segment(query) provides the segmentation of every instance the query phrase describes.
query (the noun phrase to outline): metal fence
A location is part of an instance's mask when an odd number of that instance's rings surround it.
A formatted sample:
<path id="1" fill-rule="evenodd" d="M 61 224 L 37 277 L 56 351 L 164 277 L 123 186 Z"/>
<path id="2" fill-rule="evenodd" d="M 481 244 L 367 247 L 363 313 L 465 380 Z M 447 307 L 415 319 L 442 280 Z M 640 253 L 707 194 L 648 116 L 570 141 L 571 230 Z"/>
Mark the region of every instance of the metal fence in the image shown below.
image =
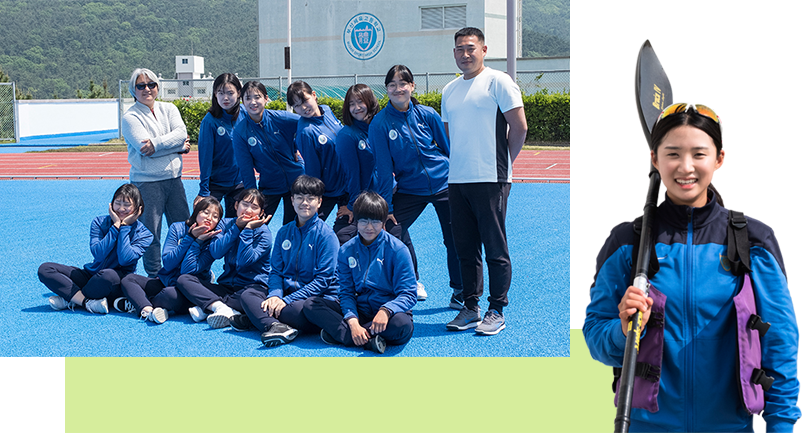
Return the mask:
<path id="1" fill-rule="evenodd" d="M 356 83 L 362 83 L 371 87 L 379 98 L 385 96 L 384 74 L 324 76 L 293 76 L 293 81 L 302 80 L 309 84 L 319 96 L 326 96 L 343 99 L 348 88 Z M 548 71 L 519 71 L 517 81 L 524 94 L 533 94 L 544 90 L 550 93 L 566 93 L 570 91 L 570 70 L 552 70 Z M 162 79 L 159 97 L 167 101 L 183 98 L 211 98 L 213 79 L 174 80 Z M 457 76 L 453 73 L 424 73 L 416 76 L 417 92 L 422 93 L 441 90 Z M 249 78 L 241 79 L 242 82 L 257 80 L 264 84 L 268 91 L 268 96 L 273 100 L 284 99 L 288 83 L 286 77 Z M 128 80 L 120 80 L 120 99 L 128 99 L 132 105 L 133 101 L 128 91 Z"/>
<path id="2" fill-rule="evenodd" d="M 387 95 L 384 83 L 385 74 L 369 74 L 361 75 L 324 76 L 292 76 L 293 81 L 301 80 L 307 82 L 315 91 L 319 97 L 328 97 L 343 99 L 348 88 L 357 83 L 369 85 L 379 99 Z M 570 70 L 550 70 L 548 71 L 518 71 L 517 81 L 524 94 L 532 94 L 544 91 L 551 93 L 570 93 Z M 213 79 L 192 79 L 188 80 L 160 79 L 161 85 L 159 96 L 161 100 L 170 101 L 183 98 L 188 99 L 211 99 Z M 458 75 L 451 73 L 426 73 L 415 76 L 417 93 L 427 93 L 433 91 L 440 91 Z M 253 80 L 257 80 L 264 84 L 271 100 L 285 100 L 286 90 L 289 84 L 286 77 L 270 78 L 239 78 L 242 83 Z M 129 80 L 119 80 L 119 120 L 134 101 L 128 90 Z"/>
<path id="3" fill-rule="evenodd" d="M 0 83 L 0 141 L 17 141 L 16 120 L 16 108 L 15 83 Z"/>

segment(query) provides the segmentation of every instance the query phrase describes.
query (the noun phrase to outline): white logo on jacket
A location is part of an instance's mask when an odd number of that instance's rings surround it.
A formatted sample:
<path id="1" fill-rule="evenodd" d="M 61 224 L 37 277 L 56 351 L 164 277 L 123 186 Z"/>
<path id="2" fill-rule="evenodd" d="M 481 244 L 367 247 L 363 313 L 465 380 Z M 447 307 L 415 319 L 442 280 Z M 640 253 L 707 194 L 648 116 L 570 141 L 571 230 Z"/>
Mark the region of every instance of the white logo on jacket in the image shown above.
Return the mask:
<path id="1" fill-rule="evenodd" d="M 247 141 L 250 146 L 255 146 L 257 143 L 257 139 L 256 141 L 255 137 L 249 137 Z"/>
<path id="2" fill-rule="evenodd" d="M 365 140 L 359 140 L 358 147 L 361 151 L 362 150 L 366 149 L 366 144 Z"/>
<path id="3" fill-rule="evenodd" d="M 318 142 L 322 145 L 327 143 L 327 138 L 324 134 L 320 134 L 318 138 Z"/>
<path id="4" fill-rule="evenodd" d="M 290 250 L 290 249 L 292 246 L 292 244 L 290 240 L 284 240 L 282 244 L 282 248 L 285 250 Z"/>
<path id="5" fill-rule="evenodd" d="M 224 127 L 223 126 L 219 126 L 217 129 L 217 133 L 220 137 L 221 136 L 225 135 L 226 131 Z"/>
<path id="6" fill-rule="evenodd" d="M 393 129 L 389 131 L 389 137 L 391 140 L 395 140 L 398 136 L 398 135 L 397 131 Z"/>
<path id="7" fill-rule="evenodd" d="M 381 259 L 377 258 L 376 261 L 383 265 L 383 259 Z"/>
<path id="8" fill-rule="evenodd" d="M 348 258 L 348 263 L 350 268 L 354 268 L 357 266 L 357 262 L 355 258 L 352 256 Z"/>

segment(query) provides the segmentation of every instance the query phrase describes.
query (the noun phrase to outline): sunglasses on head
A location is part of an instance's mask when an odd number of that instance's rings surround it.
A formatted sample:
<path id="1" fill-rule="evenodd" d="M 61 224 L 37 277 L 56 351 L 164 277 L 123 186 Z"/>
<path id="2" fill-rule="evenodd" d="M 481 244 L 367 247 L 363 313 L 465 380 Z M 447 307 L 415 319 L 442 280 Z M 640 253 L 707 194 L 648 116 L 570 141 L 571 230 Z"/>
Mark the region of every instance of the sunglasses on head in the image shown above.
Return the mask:
<path id="1" fill-rule="evenodd" d="M 139 90 L 144 90 L 145 88 L 146 87 L 152 90 L 156 88 L 159 85 L 155 82 L 150 82 L 146 84 L 144 83 L 139 83 L 135 85 L 136 89 Z"/>
<path id="2" fill-rule="evenodd" d="M 680 113 L 685 113 L 689 111 L 692 111 L 709 118 L 719 124 L 720 124 L 720 118 L 712 109 L 704 105 L 699 104 L 677 103 L 671 105 L 663 110 L 660 114 L 655 124 L 659 123 L 663 119 L 669 116 Z"/>

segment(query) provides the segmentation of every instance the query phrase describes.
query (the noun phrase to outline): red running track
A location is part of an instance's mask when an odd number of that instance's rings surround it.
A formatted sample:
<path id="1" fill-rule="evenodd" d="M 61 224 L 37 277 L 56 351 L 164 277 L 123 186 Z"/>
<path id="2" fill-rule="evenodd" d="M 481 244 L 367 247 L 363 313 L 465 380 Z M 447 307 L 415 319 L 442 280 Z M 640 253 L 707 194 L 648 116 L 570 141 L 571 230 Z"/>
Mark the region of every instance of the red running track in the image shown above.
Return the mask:
<path id="1" fill-rule="evenodd" d="M 130 166 L 127 161 L 127 152 L 51 152 L 49 153 L 12 153 L 0 154 L 0 180 L 17 179 L 73 179 L 128 178 Z M 568 183 L 570 178 L 570 150 L 526 150 L 521 152 L 513 167 L 514 182 L 561 182 Z M 198 156 L 197 151 L 184 155 L 183 177 L 187 179 L 197 179 L 199 175 Z"/>

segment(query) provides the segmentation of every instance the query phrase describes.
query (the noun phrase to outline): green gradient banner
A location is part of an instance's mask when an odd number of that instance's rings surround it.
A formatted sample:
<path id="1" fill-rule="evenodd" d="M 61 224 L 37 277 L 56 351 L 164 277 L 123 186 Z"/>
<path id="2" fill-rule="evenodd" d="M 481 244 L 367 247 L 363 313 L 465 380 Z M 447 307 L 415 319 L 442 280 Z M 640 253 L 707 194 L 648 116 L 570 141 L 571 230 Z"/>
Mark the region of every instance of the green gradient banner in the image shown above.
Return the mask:
<path id="1" fill-rule="evenodd" d="M 615 413 L 611 384 L 611 369 L 591 360 L 580 330 L 571 330 L 571 358 L 322 358 L 66 358 L 66 432 L 73 432 L 263 432 L 582 432 L 611 430 Z"/>

